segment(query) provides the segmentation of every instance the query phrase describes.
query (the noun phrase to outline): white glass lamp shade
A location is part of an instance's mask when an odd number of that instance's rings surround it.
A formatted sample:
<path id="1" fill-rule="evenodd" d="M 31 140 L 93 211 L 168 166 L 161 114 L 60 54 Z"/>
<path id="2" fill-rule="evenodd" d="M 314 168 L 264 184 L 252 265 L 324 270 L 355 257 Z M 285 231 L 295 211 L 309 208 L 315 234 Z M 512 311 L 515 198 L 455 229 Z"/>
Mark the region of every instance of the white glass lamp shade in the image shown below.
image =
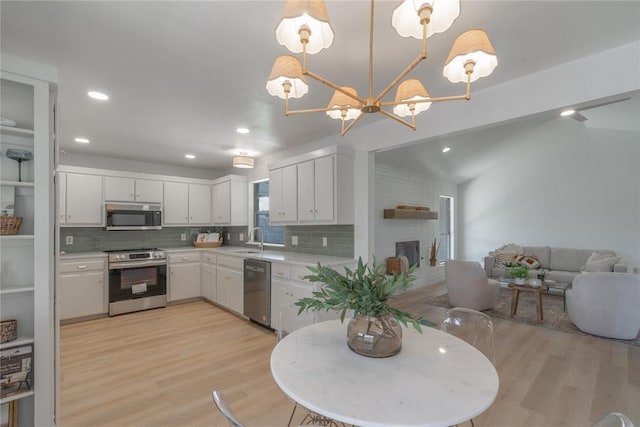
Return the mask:
<path id="1" fill-rule="evenodd" d="M 453 23 L 460 13 L 460 0 L 405 0 L 394 9 L 392 16 L 392 25 L 401 37 L 413 37 L 417 39 L 422 39 L 422 26 L 418 12 L 424 6 L 431 6 L 432 10 L 430 21 L 427 25 L 427 38 L 434 34 L 446 31 Z"/>
<path id="2" fill-rule="evenodd" d="M 415 101 L 413 114 L 416 115 L 423 111 L 426 111 L 431 106 L 432 102 L 421 102 L 429 99 L 429 94 L 420 81 L 416 79 L 408 79 L 399 85 L 396 93 L 395 102 Z M 411 109 L 410 104 L 401 104 L 395 106 L 393 109 L 394 114 L 400 117 L 411 116 Z"/>
<path id="3" fill-rule="evenodd" d="M 470 30 L 460 35 L 455 41 L 447 59 L 443 71 L 444 76 L 454 83 L 467 81 L 467 75 L 465 69 L 465 64 L 470 61 L 475 62 L 470 78 L 471 83 L 482 77 L 490 75 L 497 65 L 497 57 L 494 49 L 486 33 L 482 30 Z"/>
<path id="4" fill-rule="evenodd" d="M 234 156 L 232 160 L 232 163 L 233 167 L 238 168 L 253 168 L 254 166 L 254 159 L 250 157 L 242 155 L 238 155 L 240 156 Z"/>
<path id="5" fill-rule="evenodd" d="M 299 53 L 303 51 L 303 45 L 300 40 L 300 36 L 299 32 L 301 27 L 306 25 L 310 30 L 310 35 L 306 50 L 310 54 L 314 54 L 325 48 L 328 48 L 333 43 L 334 35 L 326 8 L 323 0 L 287 0 L 281 19 L 275 31 L 277 41 L 293 53 Z"/>
<path id="6" fill-rule="evenodd" d="M 329 103 L 327 108 L 341 107 L 341 110 L 337 110 L 327 111 L 326 114 L 333 119 L 342 119 L 342 110 L 346 109 L 346 115 L 344 120 L 351 120 L 356 118 L 361 114 L 360 105 L 358 101 L 341 92 L 336 90 L 333 95 Z M 348 87 L 343 87 L 341 88 L 357 97 L 357 92 L 354 88 Z"/>
<path id="7" fill-rule="evenodd" d="M 286 95 L 283 83 L 288 81 L 291 85 L 289 98 L 300 98 L 308 92 L 308 86 L 306 78 L 302 73 L 302 68 L 298 59 L 292 56 L 286 55 L 277 57 L 267 82 L 266 87 L 269 94 L 285 99 Z"/>

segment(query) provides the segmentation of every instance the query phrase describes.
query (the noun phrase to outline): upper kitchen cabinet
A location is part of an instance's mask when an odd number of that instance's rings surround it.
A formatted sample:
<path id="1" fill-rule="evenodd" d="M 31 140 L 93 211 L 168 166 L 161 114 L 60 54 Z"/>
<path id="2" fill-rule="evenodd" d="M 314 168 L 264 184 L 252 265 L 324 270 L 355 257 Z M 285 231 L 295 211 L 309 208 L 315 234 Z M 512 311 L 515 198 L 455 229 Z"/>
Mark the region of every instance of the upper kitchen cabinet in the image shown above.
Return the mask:
<path id="1" fill-rule="evenodd" d="M 163 197 L 163 186 L 161 181 L 142 179 L 137 179 L 118 177 L 110 177 L 108 176 L 104 178 L 104 201 L 142 202 L 147 203 L 162 203 Z"/>
<path id="2" fill-rule="evenodd" d="M 354 192 L 353 158 L 347 149 L 339 147 L 330 147 L 285 160 L 269 166 L 270 178 L 270 203 L 275 205 L 270 211 L 270 222 L 275 223 L 298 224 L 353 224 L 354 220 L 353 216 L 354 206 L 353 202 Z M 292 205 L 295 199 L 297 213 L 294 218 Z M 291 168 L 298 168 L 295 174 Z"/>
<path id="3" fill-rule="evenodd" d="M 61 226 L 104 226 L 103 177 L 98 175 L 58 172 L 59 186 L 59 221 Z"/>
<path id="4" fill-rule="evenodd" d="M 273 224 L 281 224 L 294 223 L 297 221 L 298 211 L 297 190 L 298 186 L 297 165 L 292 165 L 275 169 L 269 171 L 269 221 Z"/>
<path id="5" fill-rule="evenodd" d="M 164 182 L 164 200 L 163 207 L 164 225 L 184 225 L 188 224 L 199 225 L 209 225 L 211 221 L 211 186 L 203 184 L 196 184 L 176 182 Z"/>
<path id="6" fill-rule="evenodd" d="M 214 181 L 212 202 L 213 224 L 217 225 L 244 226 L 248 225 L 248 190 L 247 177 L 235 175 L 230 175 L 218 179 Z"/>
<path id="7" fill-rule="evenodd" d="M 17 321 L 17 338 L 12 341 L 0 343 L 0 349 L 4 355 L 16 352 L 31 354 L 30 363 L 23 360 L 18 369 L 6 371 L 3 363 L 2 384 L 15 391 L 1 397 L 4 424 L 6 403 L 19 400 L 17 418 L 20 426 L 44 426 L 55 425 L 57 390 L 56 337 L 59 333 L 55 313 L 55 257 L 54 226 L 55 188 L 53 175 L 55 144 L 54 135 L 57 83 L 57 70 L 51 67 L 8 55 L 2 54 L 0 62 L 2 68 L 0 82 L 0 109 L 3 113 L 0 128 L 0 181 L 2 214 L 9 223 L 4 222 L 0 236 L 0 252 L 3 256 L 0 271 L 0 319 Z M 13 227 L 4 227 L 17 222 L 19 216 L 23 221 L 17 230 Z M 28 375 L 30 379 L 25 385 L 23 381 Z"/>

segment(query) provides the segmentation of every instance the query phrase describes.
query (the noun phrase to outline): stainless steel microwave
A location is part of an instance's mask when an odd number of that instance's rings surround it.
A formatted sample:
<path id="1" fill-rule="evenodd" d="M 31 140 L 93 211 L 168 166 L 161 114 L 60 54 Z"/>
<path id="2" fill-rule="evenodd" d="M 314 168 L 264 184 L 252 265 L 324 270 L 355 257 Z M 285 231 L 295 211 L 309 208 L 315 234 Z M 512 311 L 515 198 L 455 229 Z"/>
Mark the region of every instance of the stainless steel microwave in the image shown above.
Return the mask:
<path id="1" fill-rule="evenodd" d="M 106 230 L 160 230 L 162 225 L 162 208 L 160 204 L 146 204 L 140 203 L 120 204 L 106 203 Z"/>

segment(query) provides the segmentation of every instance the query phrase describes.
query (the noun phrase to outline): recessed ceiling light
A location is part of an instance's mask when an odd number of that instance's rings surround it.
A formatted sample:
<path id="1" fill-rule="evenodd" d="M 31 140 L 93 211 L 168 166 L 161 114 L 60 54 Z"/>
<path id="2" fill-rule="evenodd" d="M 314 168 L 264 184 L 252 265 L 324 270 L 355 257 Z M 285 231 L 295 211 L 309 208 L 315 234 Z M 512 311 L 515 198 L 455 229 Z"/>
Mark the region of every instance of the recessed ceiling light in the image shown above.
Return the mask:
<path id="1" fill-rule="evenodd" d="M 77 137 L 73 140 L 76 142 L 86 144 L 90 143 L 90 140 L 86 138 L 81 137 Z"/>
<path id="2" fill-rule="evenodd" d="M 449 152 L 450 151 L 450 147 L 444 147 L 442 150 L 443 153 Z"/>
<path id="3" fill-rule="evenodd" d="M 89 91 L 88 94 L 88 96 L 94 99 L 98 100 L 105 101 L 109 99 L 109 96 L 103 93 L 95 91 Z"/>
<path id="4" fill-rule="evenodd" d="M 568 109 L 570 110 L 566 110 L 562 112 L 561 111 L 561 116 L 568 116 L 573 115 L 576 111 L 572 109 Z"/>
<path id="5" fill-rule="evenodd" d="M 195 155 L 191 154 L 185 154 L 185 158 L 190 159 L 195 159 L 196 157 Z"/>
<path id="6" fill-rule="evenodd" d="M 242 134 L 247 134 L 251 131 L 248 128 L 240 127 L 236 129 L 236 132 Z"/>

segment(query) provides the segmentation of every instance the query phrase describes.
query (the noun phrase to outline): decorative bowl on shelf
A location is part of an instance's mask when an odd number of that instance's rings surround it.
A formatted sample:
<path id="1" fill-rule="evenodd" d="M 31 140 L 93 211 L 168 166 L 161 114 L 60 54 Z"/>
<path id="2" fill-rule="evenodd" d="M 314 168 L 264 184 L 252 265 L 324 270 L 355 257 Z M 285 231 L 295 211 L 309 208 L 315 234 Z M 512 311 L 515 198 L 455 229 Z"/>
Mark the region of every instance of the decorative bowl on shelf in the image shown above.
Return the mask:
<path id="1" fill-rule="evenodd" d="M 541 280 L 537 279 L 529 279 L 529 286 L 534 287 L 532 288 L 537 288 L 541 286 Z"/>

